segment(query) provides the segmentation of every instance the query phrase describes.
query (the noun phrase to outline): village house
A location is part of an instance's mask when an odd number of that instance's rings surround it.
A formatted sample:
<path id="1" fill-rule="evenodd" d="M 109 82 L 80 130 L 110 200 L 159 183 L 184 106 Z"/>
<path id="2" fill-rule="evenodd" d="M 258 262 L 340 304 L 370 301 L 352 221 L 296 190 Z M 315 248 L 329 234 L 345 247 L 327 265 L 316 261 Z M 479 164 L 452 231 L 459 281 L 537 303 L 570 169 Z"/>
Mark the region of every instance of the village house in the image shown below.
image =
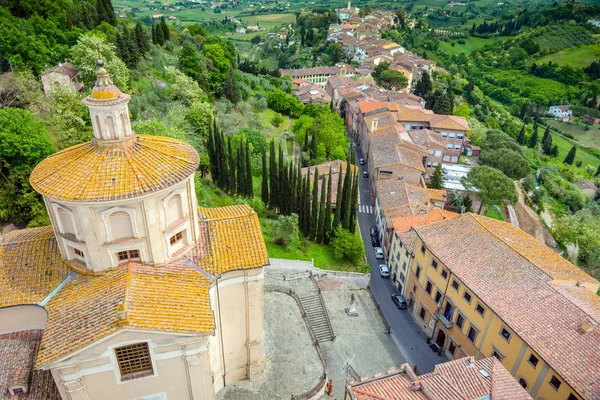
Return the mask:
<path id="1" fill-rule="evenodd" d="M 65 88 L 71 88 L 77 92 L 83 91 L 84 85 L 78 81 L 78 72 L 76 67 L 66 61 L 51 68 L 46 67 L 45 72 L 39 75 L 45 95 L 48 96 L 56 87 Z"/>
<path id="2" fill-rule="evenodd" d="M 586 114 L 585 116 L 584 114 L 583 122 L 591 125 L 596 126 L 600 125 L 600 118 L 591 116 Z"/>
<path id="3" fill-rule="evenodd" d="M 569 120 L 573 115 L 572 111 L 568 105 L 561 105 L 557 106 L 551 106 L 549 109 L 548 113 L 555 117 L 565 121 Z"/>
<path id="4" fill-rule="evenodd" d="M 282 76 L 291 76 L 292 80 L 299 79 L 317 84 L 320 86 L 325 87 L 329 78 L 336 75 L 351 78 L 354 74 L 354 68 L 345 64 L 337 64 L 336 66 L 328 67 L 318 67 L 299 69 L 281 69 L 280 71 Z"/>
<path id="5" fill-rule="evenodd" d="M 331 100 L 331 97 L 320 85 L 311 83 L 306 81 L 298 80 L 293 80 L 294 88 L 292 92 L 298 99 L 301 103 L 306 104 L 330 104 Z"/>

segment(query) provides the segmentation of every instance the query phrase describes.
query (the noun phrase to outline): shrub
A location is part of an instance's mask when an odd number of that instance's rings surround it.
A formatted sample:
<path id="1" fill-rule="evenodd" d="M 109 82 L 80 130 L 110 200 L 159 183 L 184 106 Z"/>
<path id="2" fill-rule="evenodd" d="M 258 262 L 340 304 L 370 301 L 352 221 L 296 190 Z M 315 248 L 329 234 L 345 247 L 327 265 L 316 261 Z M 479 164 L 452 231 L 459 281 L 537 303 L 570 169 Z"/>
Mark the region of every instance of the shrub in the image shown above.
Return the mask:
<path id="1" fill-rule="evenodd" d="M 331 245 L 334 251 L 334 256 L 339 259 L 344 259 L 353 264 L 358 264 L 364 256 L 364 247 L 360 237 L 340 227 L 338 227 L 335 232 L 335 236 L 331 243 Z"/>
<path id="2" fill-rule="evenodd" d="M 271 229 L 272 242 L 285 248 L 296 246 L 298 245 L 299 239 L 298 214 L 292 214 L 285 216 L 283 215 L 279 216 L 278 220 L 274 222 Z"/>

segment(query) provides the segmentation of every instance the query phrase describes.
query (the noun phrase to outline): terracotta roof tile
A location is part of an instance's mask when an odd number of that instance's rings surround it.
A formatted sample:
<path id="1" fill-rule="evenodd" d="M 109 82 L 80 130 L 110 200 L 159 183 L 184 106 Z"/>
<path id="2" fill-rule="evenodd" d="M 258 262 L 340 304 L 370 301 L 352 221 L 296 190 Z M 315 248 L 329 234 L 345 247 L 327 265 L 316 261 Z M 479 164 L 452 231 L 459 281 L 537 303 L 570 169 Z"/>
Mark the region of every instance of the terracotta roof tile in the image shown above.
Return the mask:
<path id="1" fill-rule="evenodd" d="M 194 148 L 180 140 L 156 136 L 136 135 L 128 146 L 112 148 L 99 145 L 89 142 L 68 148 L 52 155 L 36 166 L 31 175 L 30 182 L 33 188 L 42 195 L 61 200 L 87 202 L 118 200 L 148 194 L 171 186 L 187 178 L 195 172 L 199 164 L 199 156 Z"/>
<path id="2" fill-rule="evenodd" d="M 396 372 L 391 374 L 361 382 L 355 383 L 350 386 L 353 395 L 359 400 L 428 400 L 429 398 L 421 391 L 413 391 L 411 387 L 411 379 L 403 372 Z"/>
<path id="3" fill-rule="evenodd" d="M 437 115 L 429 121 L 432 128 L 442 129 L 461 130 L 465 131 L 470 129 L 469 125 L 464 117 L 448 115 Z"/>
<path id="4" fill-rule="evenodd" d="M 395 232 L 405 232 L 410 230 L 414 226 L 423 226 L 449 218 L 453 218 L 459 215 L 455 213 L 443 210 L 438 209 L 436 208 L 424 214 L 419 214 L 401 218 L 397 218 L 392 220 Z"/>
<path id="5" fill-rule="evenodd" d="M 591 321 L 598 312 L 598 302 L 583 301 L 582 296 L 570 297 L 572 291 L 554 287 L 552 280 L 557 279 L 575 279 L 597 285 L 596 281 L 565 261 L 557 259 L 553 252 L 526 234 L 517 232 L 512 225 L 469 214 L 414 229 L 436 257 L 489 307 L 576 391 L 585 399 L 597 399 L 600 395 L 600 334 L 598 327 L 589 332 L 582 330 L 582 323 Z M 595 307 L 593 313 L 588 307 Z"/>

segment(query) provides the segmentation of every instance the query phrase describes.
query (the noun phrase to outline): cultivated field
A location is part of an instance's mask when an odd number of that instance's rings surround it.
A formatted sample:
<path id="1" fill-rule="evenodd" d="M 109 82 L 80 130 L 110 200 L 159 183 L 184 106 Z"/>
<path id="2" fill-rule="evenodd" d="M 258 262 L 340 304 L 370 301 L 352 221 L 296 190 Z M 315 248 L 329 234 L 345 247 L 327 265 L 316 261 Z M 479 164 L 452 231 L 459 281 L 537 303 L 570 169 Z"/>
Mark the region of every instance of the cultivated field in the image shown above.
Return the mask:
<path id="1" fill-rule="evenodd" d="M 569 123 L 562 122 L 554 120 L 549 120 L 547 123 L 553 128 L 573 135 L 579 144 L 588 147 L 596 148 L 600 150 L 600 129 L 597 127 L 589 126 L 588 130 L 585 129 L 585 125 L 581 124 Z"/>
<path id="2" fill-rule="evenodd" d="M 581 68 L 586 67 L 593 62 L 600 59 L 600 44 L 592 44 L 588 45 L 584 45 L 576 48 L 565 49 L 555 53 L 546 56 L 539 59 L 537 63 L 546 63 L 550 61 L 563 65 L 569 65 L 575 68 Z"/>

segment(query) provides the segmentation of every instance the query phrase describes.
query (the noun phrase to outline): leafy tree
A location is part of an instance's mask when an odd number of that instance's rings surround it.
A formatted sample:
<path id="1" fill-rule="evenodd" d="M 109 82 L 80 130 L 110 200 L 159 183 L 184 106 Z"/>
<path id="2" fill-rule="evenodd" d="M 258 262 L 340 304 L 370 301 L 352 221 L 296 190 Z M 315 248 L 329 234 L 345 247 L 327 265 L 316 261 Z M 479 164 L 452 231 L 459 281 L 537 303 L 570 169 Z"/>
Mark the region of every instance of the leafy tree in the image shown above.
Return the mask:
<path id="1" fill-rule="evenodd" d="M 375 68 L 371 75 L 374 79 L 377 84 L 389 90 L 399 90 L 404 88 L 408 85 L 408 80 L 401 72 L 389 69 L 391 64 L 387 61 L 383 61 L 378 64 Z"/>
<path id="2" fill-rule="evenodd" d="M 431 79 L 429 73 L 426 71 L 424 71 L 421 76 L 421 79 L 416 83 L 414 93 L 417 95 L 422 97 L 433 90 L 433 87 Z"/>
<path id="3" fill-rule="evenodd" d="M 474 193 L 484 202 L 492 204 L 497 204 L 501 202 L 505 202 L 509 204 L 515 204 L 518 200 L 518 196 L 513 181 L 502 173 L 500 170 L 487 166 L 479 166 L 471 169 L 466 177 L 462 177 L 461 181 L 467 190 Z"/>
<path id="4" fill-rule="evenodd" d="M 289 215 L 280 215 L 275 223 L 271 227 L 270 235 L 274 244 L 278 244 L 284 248 L 292 247 L 299 242 L 299 229 L 298 222 L 299 218 L 297 214 L 293 213 Z"/>
<path id="5" fill-rule="evenodd" d="M 60 150 L 91 140 L 92 134 L 92 130 L 89 121 L 89 109 L 81 103 L 81 97 L 71 87 L 55 87 L 51 94 L 45 98 L 46 105 L 38 115 L 47 130 L 49 138 L 56 148 Z"/>
<path id="6" fill-rule="evenodd" d="M 438 164 L 435 169 L 433 174 L 431 175 L 430 184 L 430 188 L 435 189 L 443 189 L 444 179 L 442 168 L 441 164 Z"/>
<path id="7" fill-rule="evenodd" d="M 360 238 L 358 235 L 353 234 L 347 230 L 340 227 L 337 227 L 334 233 L 334 237 L 331 241 L 331 246 L 334 252 L 334 256 L 339 259 L 343 259 L 353 264 L 359 263 L 364 256 L 364 247 Z"/>
<path id="8" fill-rule="evenodd" d="M 499 149 L 489 150 L 483 150 L 480 155 L 479 159 L 482 165 L 486 165 L 500 170 L 507 176 L 513 179 L 520 179 L 530 174 L 530 170 L 529 161 L 523 156 L 515 151 L 504 148 Z"/>
<path id="9" fill-rule="evenodd" d="M 565 158 L 564 161 L 565 164 L 572 165 L 575 159 L 576 155 L 577 148 L 574 144 Z"/>
<path id="10" fill-rule="evenodd" d="M 179 55 L 179 67 L 181 72 L 199 82 L 200 82 L 202 73 L 204 69 L 201 59 L 194 45 L 190 41 L 185 41 L 183 45 L 182 49 Z"/>
<path id="11" fill-rule="evenodd" d="M 117 87 L 123 91 L 127 91 L 130 73 L 128 68 L 116 54 L 114 45 L 107 42 L 106 38 L 92 35 L 93 34 L 87 34 L 80 37 L 77 44 L 71 48 L 72 56 L 72 61 L 79 71 L 79 79 L 88 87 L 92 87 L 97 78 L 97 73 L 98 69 L 97 62 L 100 58 L 104 63 L 104 67 L 109 74 L 111 79 Z"/>

